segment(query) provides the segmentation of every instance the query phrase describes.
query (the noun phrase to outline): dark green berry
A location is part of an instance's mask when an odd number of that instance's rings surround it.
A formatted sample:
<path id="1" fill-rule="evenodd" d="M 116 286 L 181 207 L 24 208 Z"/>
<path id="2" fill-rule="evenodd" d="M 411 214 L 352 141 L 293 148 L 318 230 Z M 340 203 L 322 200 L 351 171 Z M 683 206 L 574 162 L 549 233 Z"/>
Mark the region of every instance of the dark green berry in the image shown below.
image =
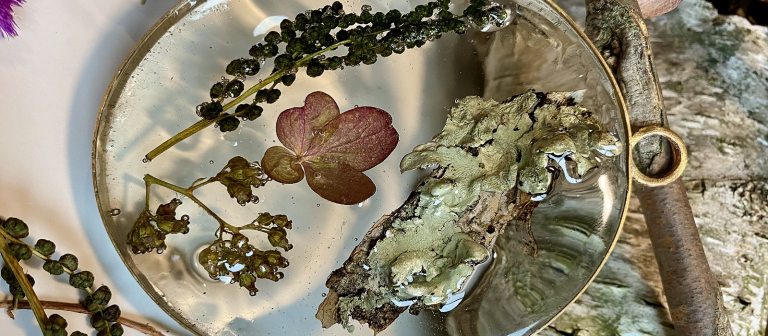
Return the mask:
<path id="1" fill-rule="evenodd" d="M 283 19 L 280 24 L 280 28 L 282 31 L 295 30 L 293 22 L 287 19 Z"/>
<path id="2" fill-rule="evenodd" d="M 259 43 L 254 45 L 249 49 L 249 55 L 256 58 L 261 58 L 266 57 L 265 48 L 264 44 Z"/>
<path id="3" fill-rule="evenodd" d="M 336 34 L 336 39 L 339 41 L 344 41 L 349 39 L 350 37 L 350 35 L 348 31 L 344 30 L 339 30 Z"/>
<path id="4" fill-rule="evenodd" d="M 66 328 L 68 324 L 67 323 L 66 319 L 65 319 L 61 316 L 57 314 L 51 314 L 48 318 L 50 323 L 54 325 L 58 326 L 62 328 Z"/>
<path id="5" fill-rule="evenodd" d="M 367 65 L 370 65 L 375 63 L 377 59 L 377 55 L 375 53 L 371 52 L 372 53 L 366 53 L 362 60 L 363 63 Z"/>
<path id="6" fill-rule="evenodd" d="M 331 5 L 331 8 L 335 14 L 336 14 L 340 13 L 343 9 L 343 5 L 342 3 L 338 1 L 334 1 Z"/>
<path id="7" fill-rule="evenodd" d="M 19 260 L 26 260 L 32 257 L 32 253 L 31 249 L 27 245 L 23 244 L 13 243 L 9 243 L 9 249 L 13 257 Z"/>
<path id="8" fill-rule="evenodd" d="M 29 229 L 27 224 L 21 220 L 16 218 L 10 217 L 4 222 L 2 226 L 8 234 L 15 238 L 19 239 L 27 237 L 29 233 Z"/>
<path id="9" fill-rule="evenodd" d="M 235 59 L 228 64 L 226 68 L 226 73 L 232 76 L 236 76 L 242 74 L 243 63 L 243 59 Z"/>
<path id="10" fill-rule="evenodd" d="M 2 269 L 0 271 L 0 277 L 8 283 L 12 283 L 17 282 L 17 280 L 11 269 L 11 268 L 6 265 L 3 265 Z"/>
<path id="11" fill-rule="evenodd" d="M 343 64 L 343 58 L 342 58 L 338 56 L 332 56 L 327 59 L 327 65 L 328 69 L 332 70 L 336 70 L 340 68 Z"/>
<path id="12" fill-rule="evenodd" d="M 73 271 L 77 270 L 78 266 L 78 258 L 75 256 L 71 254 L 63 254 L 59 259 L 59 263 L 64 267 L 65 267 L 71 271 Z"/>
<path id="13" fill-rule="evenodd" d="M 253 104 L 240 104 L 236 109 L 236 114 L 245 119 L 251 120 L 251 121 L 256 119 L 261 116 L 262 112 L 263 112 L 263 108 L 257 105 Z"/>
<path id="14" fill-rule="evenodd" d="M 240 123 L 239 119 L 235 117 L 230 115 L 217 121 L 216 124 L 221 132 L 229 132 L 233 131 L 237 129 Z"/>
<path id="15" fill-rule="evenodd" d="M 254 100 L 254 102 L 258 103 L 266 101 L 267 95 L 269 91 L 269 89 L 260 89 L 256 94 Z"/>
<path id="16" fill-rule="evenodd" d="M 90 323 L 92 327 L 96 330 L 101 331 L 109 327 L 109 322 L 105 320 L 103 316 L 100 312 L 97 312 L 90 316 Z"/>
<path id="17" fill-rule="evenodd" d="M 274 59 L 275 67 L 279 70 L 286 70 L 292 67 L 294 64 L 292 57 L 288 54 L 282 54 L 278 56 Z"/>
<path id="18" fill-rule="evenodd" d="M 267 92 L 266 101 L 269 104 L 275 103 L 280 97 L 282 92 L 278 89 L 272 89 Z"/>
<path id="19" fill-rule="evenodd" d="M 250 76 L 256 75 L 259 72 L 260 68 L 260 64 L 258 60 L 254 59 L 244 59 L 242 65 L 241 72 L 243 75 Z"/>
<path id="20" fill-rule="evenodd" d="M 89 288 L 93 285 L 94 277 L 92 273 L 88 271 L 84 271 L 76 273 L 70 275 L 69 281 L 70 285 L 76 288 L 83 289 Z"/>
<path id="21" fill-rule="evenodd" d="M 225 90 L 228 97 L 233 98 L 238 96 L 243 92 L 244 88 L 244 84 L 242 81 L 238 80 L 232 80 L 227 83 L 226 88 Z"/>
<path id="22" fill-rule="evenodd" d="M 373 18 L 373 14 L 370 13 L 370 11 L 364 11 L 358 16 L 357 23 L 364 24 L 368 24 L 372 22 Z"/>
<path id="23" fill-rule="evenodd" d="M 297 14 L 293 23 L 296 30 L 303 30 L 305 29 L 307 24 L 309 24 L 309 18 L 303 13 L 299 13 L 301 14 Z"/>
<path id="24" fill-rule="evenodd" d="M 53 275 L 59 275 L 63 273 L 64 272 L 64 268 L 58 261 L 52 260 L 47 260 L 43 265 L 43 269 L 49 273 Z"/>
<path id="25" fill-rule="evenodd" d="M 211 86 L 209 94 L 211 98 L 212 99 L 216 99 L 223 98 L 226 92 L 226 84 L 222 82 L 218 82 L 214 84 Z"/>
<path id="26" fill-rule="evenodd" d="M 278 43 L 281 39 L 281 34 L 275 31 L 271 31 L 264 37 L 264 41 L 270 44 Z"/>
<path id="27" fill-rule="evenodd" d="M 116 305 L 112 305 L 102 310 L 102 314 L 105 320 L 109 322 L 115 322 L 120 318 L 121 314 L 121 309 Z"/>
<path id="28" fill-rule="evenodd" d="M 285 30 L 287 31 L 282 31 L 280 35 L 281 35 L 281 41 L 283 42 L 287 42 L 291 40 L 296 38 L 297 36 L 296 32 L 293 30 Z"/>
<path id="29" fill-rule="evenodd" d="M 223 106 L 218 102 L 204 102 L 197 106 L 197 115 L 205 119 L 211 120 L 217 118 L 223 110 Z"/>
<path id="30" fill-rule="evenodd" d="M 121 336 L 124 334 L 124 330 L 122 325 L 118 323 L 113 323 L 110 327 L 110 336 Z"/>
<path id="31" fill-rule="evenodd" d="M 318 24 L 322 22 L 322 11 L 320 10 L 313 10 L 310 12 L 310 16 L 309 18 L 311 23 L 316 24 Z"/>
<path id="32" fill-rule="evenodd" d="M 398 23 L 402 17 L 401 11 L 394 9 L 392 10 L 391 10 L 387 13 L 385 18 L 387 22 L 394 23 Z"/>
<path id="33" fill-rule="evenodd" d="M 86 297 L 83 303 L 84 308 L 91 312 L 95 312 L 103 310 L 108 304 L 111 299 L 112 294 L 110 289 L 106 286 L 101 286 L 96 290 L 94 291 Z"/>
<path id="34" fill-rule="evenodd" d="M 315 59 L 312 59 L 307 66 L 306 72 L 308 76 L 313 77 L 317 77 L 321 75 L 322 75 L 325 70 L 325 69 L 322 63 Z"/>
<path id="35" fill-rule="evenodd" d="M 279 51 L 279 49 L 277 45 L 273 43 L 269 43 L 269 44 L 264 45 L 264 57 L 273 57 L 277 55 Z"/>
<path id="36" fill-rule="evenodd" d="M 70 336 L 88 336 L 88 335 L 82 332 L 78 331 L 75 331 L 71 333 Z"/>
<path id="37" fill-rule="evenodd" d="M 296 75 L 294 74 L 286 74 L 281 77 L 281 81 L 283 85 L 287 86 L 291 86 L 294 82 L 296 78 Z"/>

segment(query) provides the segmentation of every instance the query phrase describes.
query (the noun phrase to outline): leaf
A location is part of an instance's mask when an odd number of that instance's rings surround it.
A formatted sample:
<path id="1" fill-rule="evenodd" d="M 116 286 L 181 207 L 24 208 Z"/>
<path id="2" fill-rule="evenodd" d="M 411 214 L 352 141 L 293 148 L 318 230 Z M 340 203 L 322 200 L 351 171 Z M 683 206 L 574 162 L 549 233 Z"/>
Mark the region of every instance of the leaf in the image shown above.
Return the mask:
<path id="1" fill-rule="evenodd" d="M 380 109 L 372 107 L 359 107 L 343 113 L 326 124 L 312 139 L 305 157 L 321 157 L 327 161 L 336 161 L 346 163 L 356 170 L 365 171 L 379 164 L 393 151 L 398 141 L 398 134 L 392 125 L 392 118 L 388 113 Z"/>
<path id="2" fill-rule="evenodd" d="M 281 143 L 301 157 L 308 147 L 314 133 L 331 120 L 339 115 L 339 109 L 332 97 L 322 92 L 313 92 L 306 97 L 304 106 L 292 108 L 283 112 L 278 116 L 276 128 L 277 128 L 277 136 Z"/>
<path id="3" fill-rule="evenodd" d="M 399 135 L 392 125 L 392 117 L 385 111 L 372 107 L 357 107 L 341 114 L 334 100 L 323 92 L 312 92 L 305 100 L 305 106 L 288 109 L 281 113 L 277 121 L 277 135 L 284 147 L 272 147 L 267 150 L 262 160 L 262 166 L 266 174 L 278 182 L 287 183 L 295 183 L 302 180 L 306 172 L 309 187 L 323 198 L 341 204 L 356 204 L 374 195 L 376 188 L 374 184 L 363 172 L 379 164 L 389 156 L 398 143 Z"/>
<path id="4" fill-rule="evenodd" d="M 348 165 L 341 163 L 314 162 L 307 162 L 302 165 L 306 170 L 308 184 L 312 190 L 325 199 L 340 204 L 350 205 L 359 203 L 371 197 L 376 192 L 376 187 L 372 180 L 367 176 Z"/>
<path id="5" fill-rule="evenodd" d="M 304 177 L 304 171 L 297 161 L 296 156 L 284 147 L 278 146 L 273 146 L 266 151 L 262 159 L 261 163 L 265 173 L 271 178 L 280 183 L 291 184 L 301 181 Z"/>

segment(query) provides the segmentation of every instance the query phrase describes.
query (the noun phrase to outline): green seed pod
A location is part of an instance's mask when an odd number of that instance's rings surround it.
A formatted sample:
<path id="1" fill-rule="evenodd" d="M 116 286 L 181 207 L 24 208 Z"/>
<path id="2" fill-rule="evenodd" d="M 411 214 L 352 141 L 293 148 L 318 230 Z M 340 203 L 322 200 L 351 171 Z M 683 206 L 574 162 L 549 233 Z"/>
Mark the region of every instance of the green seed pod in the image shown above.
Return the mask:
<path id="1" fill-rule="evenodd" d="M 12 282 L 14 283 L 9 283 L 9 288 L 10 292 L 15 299 L 22 299 L 26 296 L 21 285 L 19 282 Z M 30 275 L 26 274 L 27 279 L 31 286 L 34 286 L 35 282 L 34 278 Z"/>
<path id="2" fill-rule="evenodd" d="M 3 223 L 2 227 L 13 237 L 19 239 L 27 237 L 29 233 L 29 229 L 27 224 L 21 220 L 13 217 L 10 217 Z"/>
<path id="3" fill-rule="evenodd" d="M 235 76 L 242 74 L 243 65 L 244 59 L 235 59 L 228 64 L 225 71 L 228 75 Z"/>
<path id="4" fill-rule="evenodd" d="M 221 98 L 225 95 L 226 91 L 226 87 L 225 83 L 221 82 L 216 82 L 218 83 L 213 84 L 209 91 L 210 98 L 213 99 L 217 99 Z M 228 66 L 227 71 L 230 70 Z"/>
<path id="5" fill-rule="evenodd" d="M 61 264 L 60 262 L 53 260 L 47 260 L 43 265 L 43 269 L 49 273 L 53 275 L 59 275 L 63 273 L 64 272 L 64 268 Z"/>
<path id="6" fill-rule="evenodd" d="M 19 260 L 26 260 L 32 257 L 32 253 L 31 249 L 27 245 L 23 244 L 13 243 L 9 243 L 9 249 L 13 257 Z"/>
<path id="7" fill-rule="evenodd" d="M 269 104 L 275 103 L 280 97 L 281 95 L 281 91 L 278 89 L 272 89 L 268 91 L 266 99 L 266 102 Z"/>
<path id="8" fill-rule="evenodd" d="M 109 322 L 115 322 L 120 318 L 121 314 L 121 309 L 116 305 L 112 305 L 102 310 L 102 314 L 105 320 Z"/>
<path id="9" fill-rule="evenodd" d="M 226 89 L 225 87 L 226 94 L 228 97 L 233 98 L 238 96 L 243 92 L 244 88 L 244 84 L 242 81 L 238 80 L 232 80 L 226 84 Z"/>
<path id="10" fill-rule="evenodd" d="M 281 38 L 280 33 L 279 33 L 275 31 L 271 31 L 264 37 L 264 41 L 268 43 L 275 43 L 279 42 Z"/>
<path id="11" fill-rule="evenodd" d="M 75 331 L 71 333 L 70 336 L 88 336 L 88 335 L 82 332 L 78 331 Z"/>
<path id="12" fill-rule="evenodd" d="M 59 259 L 59 263 L 64 267 L 71 271 L 73 271 L 77 270 L 78 266 L 78 258 L 75 256 L 71 254 L 63 254 Z"/>
<path id="13" fill-rule="evenodd" d="M 51 255 L 55 252 L 56 247 L 54 243 L 48 240 L 44 239 L 39 239 L 36 243 L 34 248 L 38 252 L 43 255 L 47 257 Z"/>
<path id="14" fill-rule="evenodd" d="M 117 323 L 113 323 L 110 327 L 110 335 L 113 336 L 121 336 L 124 334 L 124 330 L 121 324 Z"/>
<path id="15" fill-rule="evenodd" d="M 92 273 L 88 271 L 85 271 L 76 273 L 70 275 L 69 280 L 70 285 L 76 288 L 83 289 L 89 288 L 93 286 L 94 277 Z"/>
<path id="16" fill-rule="evenodd" d="M 294 82 L 296 78 L 296 75 L 294 74 L 286 74 L 281 77 L 281 81 L 283 85 L 287 86 L 291 86 Z"/>
<path id="17" fill-rule="evenodd" d="M 3 265 L 2 269 L 0 271 L 0 275 L 4 281 L 5 280 L 8 284 L 12 283 L 17 282 L 17 280 L 11 269 L 11 268 L 6 265 Z"/>
<path id="18" fill-rule="evenodd" d="M 48 318 L 51 324 L 61 327 L 62 329 L 67 327 L 67 321 L 61 316 L 57 314 L 51 314 Z"/>
<path id="19" fill-rule="evenodd" d="M 104 330 L 109 327 L 109 322 L 106 321 L 103 316 L 100 312 L 97 312 L 90 316 L 90 323 L 92 327 L 96 330 L 100 331 Z"/>
<path id="20" fill-rule="evenodd" d="M 111 292 L 107 286 L 101 286 L 95 291 L 91 294 L 87 296 L 81 305 L 89 311 L 92 312 L 97 312 L 103 310 L 108 304 L 111 297 Z"/>
<path id="21" fill-rule="evenodd" d="M 239 127 L 240 121 L 239 119 L 233 116 L 228 116 L 216 122 L 216 124 L 221 132 L 230 132 L 235 130 Z"/>
<path id="22" fill-rule="evenodd" d="M 325 70 L 325 68 L 322 63 L 315 59 L 312 59 L 307 66 L 306 71 L 307 75 L 310 77 L 317 77 L 322 75 Z"/>
<path id="23" fill-rule="evenodd" d="M 292 221 L 288 219 L 289 218 L 285 215 L 279 214 L 281 215 L 274 215 L 273 220 L 274 224 L 278 226 L 278 227 L 290 229 L 292 228 Z"/>

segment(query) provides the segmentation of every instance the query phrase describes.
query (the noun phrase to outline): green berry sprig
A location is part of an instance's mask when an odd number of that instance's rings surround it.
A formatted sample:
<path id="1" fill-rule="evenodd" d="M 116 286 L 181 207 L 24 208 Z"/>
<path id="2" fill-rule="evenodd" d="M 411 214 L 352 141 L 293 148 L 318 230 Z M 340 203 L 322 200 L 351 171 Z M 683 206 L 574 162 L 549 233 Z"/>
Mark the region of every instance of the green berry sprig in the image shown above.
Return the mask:
<path id="1" fill-rule="evenodd" d="M 0 271 L 0 275 L 7 285 L 12 297 L 11 308 L 28 305 L 33 311 L 44 336 L 86 335 L 78 331 L 67 334 L 67 320 L 57 314 L 47 315 L 44 310 L 44 302 L 50 309 L 61 309 L 90 314 L 90 324 L 98 332 L 97 336 L 121 336 L 124 332 L 123 325 L 127 320 L 129 325 L 149 335 L 161 335 L 158 331 L 147 325 L 121 318 L 121 311 L 119 306 L 109 303 L 112 296 L 111 290 L 103 284 L 94 290 L 94 275 L 89 271 L 78 270 L 79 265 L 77 257 L 71 254 L 63 254 L 57 258 L 52 257 L 56 251 L 56 246 L 51 240 L 39 239 L 32 247 L 23 241 L 29 234 L 29 226 L 23 221 L 16 218 L 9 218 L 5 220 L 0 219 L 0 253 L 4 262 Z M 70 286 L 83 290 L 86 295 L 77 305 L 39 300 L 33 289 L 36 280 L 30 275 L 25 273 L 19 262 L 31 259 L 33 255 L 43 261 L 43 269 L 52 275 L 68 274 Z"/>
<path id="2" fill-rule="evenodd" d="M 265 104 L 272 104 L 279 100 L 282 93 L 278 86 L 292 86 L 302 68 L 308 77 L 318 77 L 326 72 L 353 66 L 374 64 L 379 58 L 402 53 L 406 50 L 420 47 L 449 33 L 464 34 L 470 26 L 502 25 L 508 19 L 508 13 L 502 6 L 486 0 L 472 0 L 461 16 L 449 11 L 449 0 L 438 0 L 416 6 L 413 11 L 404 14 L 397 10 L 382 12 L 372 12 L 372 6 L 362 6 L 360 14 L 346 13 L 343 4 L 337 1 L 318 9 L 299 14 L 292 20 L 282 20 L 279 30 L 266 34 L 263 41 L 252 46 L 249 51 L 250 58 L 235 59 L 226 66 L 226 72 L 229 76 L 212 85 L 209 91 L 210 100 L 196 106 L 196 112 L 202 119 L 164 142 L 146 154 L 144 161 L 148 162 L 186 138 L 213 124 L 222 132 L 235 131 L 243 120 L 256 120 L 263 113 Z M 269 76 L 246 89 L 245 80 L 258 74 L 267 60 L 272 60 L 273 66 Z M 335 56 L 324 55 L 346 46 L 346 54 Z M 245 101 L 252 96 L 252 101 Z"/>
<path id="3" fill-rule="evenodd" d="M 259 199 L 252 190 L 263 186 L 270 180 L 257 163 L 251 163 L 242 157 L 238 156 L 229 160 L 226 166 L 214 177 L 199 179 L 186 188 L 178 186 L 150 175 L 145 175 L 146 192 L 145 207 L 135 222 L 127 237 L 128 243 L 133 253 L 141 254 L 153 251 L 161 254 L 166 248 L 166 236 L 170 234 L 185 234 L 189 232 L 190 217 L 186 215 L 177 218 L 176 210 L 182 203 L 177 197 L 167 203 L 159 205 L 153 214 L 149 209 L 150 186 L 157 185 L 176 192 L 194 202 L 219 223 L 219 227 L 214 231 L 215 239 L 199 254 L 198 261 L 212 279 L 235 283 L 247 289 L 252 296 L 259 292 L 255 285 L 256 279 L 268 279 L 278 281 L 283 278 L 283 273 L 278 270 L 290 265 L 279 249 L 261 250 L 249 243 L 249 238 L 243 233 L 248 230 L 265 234 L 268 242 L 274 247 L 288 252 L 292 247 L 287 238 L 287 230 L 292 229 L 292 222 L 284 215 L 272 215 L 268 213 L 262 213 L 251 223 L 239 226 L 229 224 L 194 195 L 194 191 L 208 184 L 217 182 L 225 186 L 230 196 L 242 206 L 252 203 L 258 203 Z"/>

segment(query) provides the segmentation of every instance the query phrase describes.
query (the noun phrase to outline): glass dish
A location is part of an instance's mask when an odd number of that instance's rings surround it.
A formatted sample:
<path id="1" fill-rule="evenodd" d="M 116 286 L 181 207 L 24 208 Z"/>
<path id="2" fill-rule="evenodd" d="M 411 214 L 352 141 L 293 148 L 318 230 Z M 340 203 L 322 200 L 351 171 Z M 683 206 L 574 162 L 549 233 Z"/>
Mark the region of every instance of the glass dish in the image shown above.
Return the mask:
<path id="1" fill-rule="evenodd" d="M 283 97 L 254 122 L 246 122 L 237 131 L 224 134 L 211 127 L 188 139 L 149 163 L 141 162 L 147 151 L 198 119 L 194 107 L 208 97 L 208 87 L 222 76 L 228 61 L 247 55 L 248 48 L 281 19 L 327 3 L 307 0 L 187 0 L 182 1 L 147 34 L 121 67 L 108 89 L 97 124 L 94 141 L 93 173 L 98 205 L 108 233 L 123 261 L 147 293 L 169 314 L 194 333 L 206 335 L 347 335 L 339 325 L 323 330 L 313 315 L 325 292 L 324 279 L 340 265 L 374 221 L 400 206 L 422 175 L 398 172 L 399 158 L 443 128 L 446 113 L 456 99 L 469 95 L 483 95 L 501 100 L 529 89 L 548 91 L 585 90 L 583 102 L 626 146 L 629 132 L 623 100 L 605 64 L 577 27 L 555 4 L 545 0 L 498 1 L 513 10 L 515 20 L 493 37 L 494 43 L 486 49 L 503 62 L 481 64 L 476 45 L 489 42 L 487 33 L 448 35 L 421 48 L 383 59 L 371 66 L 360 66 L 327 73 L 313 80 L 301 74 L 294 85 L 283 91 Z M 143 175 L 148 173 L 185 186 L 200 177 L 213 176 L 236 154 L 256 162 L 265 150 L 277 142 L 273 125 L 278 111 L 301 105 L 306 94 L 320 89 L 335 97 L 342 111 L 358 104 L 379 107 L 392 113 L 401 141 L 387 160 L 367 173 L 380 188 L 372 198 L 356 206 L 333 205 L 309 191 L 304 183 L 283 186 L 273 183 L 257 190 L 261 203 L 240 208 L 232 202 L 223 187 L 203 190 L 197 195 L 233 222 L 249 222 L 260 212 L 285 213 L 295 221 L 290 234 L 294 249 L 286 254 L 291 262 L 281 282 L 260 282 L 258 295 L 251 297 L 245 289 L 211 280 L 195 260 L 217 224 L 191 202 L 185 202 L 178 210 L 193 218 L 189 234 L 168 236 L 166 252 L 134 255 L 126 245 L 126 236 L 144 203 Z M 528 335 L 545 326 L 584 290 L 607 258 L 623 222 L 629 194 L 628 153 L 604 160 L 601 169 L 576 185 L 559 180 L 556 193 L 549 195 L 534 213 L 532 227 L 540 249 L 537 257 L 527 256 L 515 237 L 501 237 L 495 249 L 495 259 L 468 291 L 464 302 L 448 313 L 403 314 L 383 335 Z M 381 12 L 394 8 L 406 11 L 423 2 L 402 0 L 351 0 L 343 4 L 357 12 L 364 3 Z M 165 201 L 177 195 L 155 187 L 151 198 Z M 359 325 L 353 334 L 370 335 L 366 327 Z"/>

